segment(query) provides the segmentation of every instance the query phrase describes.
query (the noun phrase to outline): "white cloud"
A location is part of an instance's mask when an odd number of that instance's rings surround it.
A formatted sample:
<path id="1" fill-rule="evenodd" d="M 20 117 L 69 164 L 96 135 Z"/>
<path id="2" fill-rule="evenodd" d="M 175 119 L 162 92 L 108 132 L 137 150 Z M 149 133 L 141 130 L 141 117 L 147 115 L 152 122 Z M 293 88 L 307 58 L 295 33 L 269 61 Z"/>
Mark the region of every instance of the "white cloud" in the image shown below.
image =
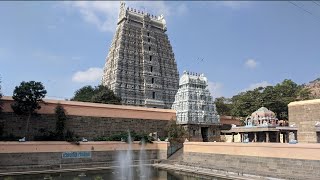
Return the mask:
<path id="1" fill-rule="evenodd" d="M 102 76 L 103 70 L 102 68 L 101 68 L 94 67 L 90 68 L 85 71 L 79 71 L 74 74 L 72 78 L 72 81 L 77 82 L 83 83 L 92 82 L 99 80 Z"/>
<path id="2" fill-rule="evenodd" d="M 80 13 L 83 20 L 88 23 L 91 24 L 95 25 L 100 31 L 114 31 L 116 25 L 117 17 L 119 9 L 119 2 L 113 1 L 89 1 L 91 2 L 83 1 L 74 1 L 70 2 L 65 2 L 66 7 L 71 7 L 72 9 L 76 9 Z"/>
<path id="3" fill-rule="evenodd" d="M 83 20 L 88 23 L 96 26 L 100 31 L 109 32 L 115 32 L 118 17 L 120 4 L 118 1 L 73 1 L 71 2 L 64 2 L 63 4 L 67 7 L 77 10 L 81 15 Z M 179 15 L 183 14 L 187 12 L 187 7 L 185 4 L 181 4 L 173 6 L 169 6 L 166 2 L 160 1 L 154 1 L 150 2 L 146 1 L 128 1 L 126 3 L 126 7 L 135 8 L 149 13 L 155 15 L 159 15 L 164 14 L 165 18 L 173 14 L 177 14 Z"/>
<path id="4" fill-rule="evenodd" d="M 250 84 L 249 87 L 241 91 L 242 92 L 246 91 L 253 90 L 256 88 L 261 87 L 271 86 L 273 84 L 271 84 L 266 81 L 262 81 L 262 82 Z"/>
<path id="5" fill-rule="evenodd" d="M 248 59 L 245 63 L 245 66 L 251 69 L 253 69 L 257 67 L 258 63 L 256 60 L 252 59 Z"/>
<path id="6" fill-rule="evenodd" d="M 222 96 L 222 92 L 223 84 L 218 82 L 210 82 L 209 80 L 208 84 L 208 88 L 213 98 L 221 97 Z"/>

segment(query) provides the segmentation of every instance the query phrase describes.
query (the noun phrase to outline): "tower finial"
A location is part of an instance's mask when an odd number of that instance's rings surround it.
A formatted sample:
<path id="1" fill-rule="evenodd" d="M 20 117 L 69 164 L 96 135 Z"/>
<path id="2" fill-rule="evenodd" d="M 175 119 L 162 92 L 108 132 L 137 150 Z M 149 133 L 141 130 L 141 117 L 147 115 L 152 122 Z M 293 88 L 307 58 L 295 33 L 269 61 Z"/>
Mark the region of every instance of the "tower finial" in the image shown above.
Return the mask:
<path id="1" fill-rule="evenodd" d="M 125 10 L 126 12 L 125 7 L 125 2 L 124 1 L 120 1 L 120 9 L 118 19 L 119 22 L 125 15 Z"/>

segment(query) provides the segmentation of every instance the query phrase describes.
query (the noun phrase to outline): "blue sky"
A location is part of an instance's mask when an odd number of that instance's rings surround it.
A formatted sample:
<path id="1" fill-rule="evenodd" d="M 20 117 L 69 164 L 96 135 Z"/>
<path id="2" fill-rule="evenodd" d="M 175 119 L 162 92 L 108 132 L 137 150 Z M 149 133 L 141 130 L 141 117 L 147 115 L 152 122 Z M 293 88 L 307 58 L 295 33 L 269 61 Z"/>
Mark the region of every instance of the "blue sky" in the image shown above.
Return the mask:
<path id="1" fill-rule="evenodd" d="M 253 1 L 229 2 L 141 2 L 135 2 L 131 1 L 126 3 L 131 7 L 151 12 L 155 15 L 165 14 L 168 29 L 167 33 L 171 42 L 180 74 L 185 70 L 204 73 L 208 77 L 210 89 L 214 97 L 223 96 L 230 97 L 242 91 L 259 86 L 273 85 L 287 78 L 300 84 L 305 83 L 320 77 L 320 7 L 312 2 L 293 2 L 312 13 L 312 15 L 285 1 L 281 2 L 259 2 Z M 0 2 L 0 74 L 2 81 L 2 90 L 5 95 L 11 96 L 14 88 L 22 81 L 37 80 L 44 84 L 48 92 L 48 98 L 71 98 L 75 90 L 85 85 L 97 85 L 100 81 L 102 71 L 115 29 L 119 6 L 119 2 L 80 2 Z M 203 59 L 202 63 L 197 59 Z"/>

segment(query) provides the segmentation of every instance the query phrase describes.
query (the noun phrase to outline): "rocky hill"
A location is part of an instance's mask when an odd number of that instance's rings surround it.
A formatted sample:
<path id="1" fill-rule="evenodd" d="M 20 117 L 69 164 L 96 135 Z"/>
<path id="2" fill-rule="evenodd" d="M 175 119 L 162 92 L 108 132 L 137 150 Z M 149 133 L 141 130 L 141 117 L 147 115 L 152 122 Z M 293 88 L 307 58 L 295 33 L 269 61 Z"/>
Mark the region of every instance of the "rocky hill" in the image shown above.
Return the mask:
<path id="1" fill-rule="evenodd" d="M 307 84 L 305 84 L 305 88 L 307 88 L 311 91 L 312 97 L 313 98 L 320 98 L 320 78 L 316 78 L 318 79 L 312 81 Z"/>

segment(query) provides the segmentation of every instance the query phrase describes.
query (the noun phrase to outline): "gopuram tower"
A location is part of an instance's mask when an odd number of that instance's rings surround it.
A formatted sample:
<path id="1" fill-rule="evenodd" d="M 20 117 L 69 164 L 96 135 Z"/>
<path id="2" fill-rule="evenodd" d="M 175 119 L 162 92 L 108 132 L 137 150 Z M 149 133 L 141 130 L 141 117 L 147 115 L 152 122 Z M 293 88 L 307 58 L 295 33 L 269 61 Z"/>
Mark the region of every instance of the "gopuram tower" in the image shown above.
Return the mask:
<path id="1" fill-rule="evenodd" d="M 145 12 L 127 7 L 124 2 L 121 2 L 117 26 L 107 58 L 102 79 L 102 84 L 110 88 L 118 96 L 122 98 L 122 104 L 159 108 L 171 108 L 173 102 L 178 88 L 179 75 L 177 70 L 177 66 L 172 48 L 166 32 L 166 22 L 163 16 L 155 16 Z"/>
<path id="2" fill-rule="evenodd" d="M 180 79 L 179 85 L 179 89 L 176 95 L 175 101 L 171 107 L 177 111 L 177 123 L 183 126 L 187 132 L 188 140 L 193 141 L 220 141 L 220 117 L 217 112 L 215 104 L 207 86 L 208 86 L 208 81 L 204 74 L 193 73 L 185 71 L 184 72 Z"/>

